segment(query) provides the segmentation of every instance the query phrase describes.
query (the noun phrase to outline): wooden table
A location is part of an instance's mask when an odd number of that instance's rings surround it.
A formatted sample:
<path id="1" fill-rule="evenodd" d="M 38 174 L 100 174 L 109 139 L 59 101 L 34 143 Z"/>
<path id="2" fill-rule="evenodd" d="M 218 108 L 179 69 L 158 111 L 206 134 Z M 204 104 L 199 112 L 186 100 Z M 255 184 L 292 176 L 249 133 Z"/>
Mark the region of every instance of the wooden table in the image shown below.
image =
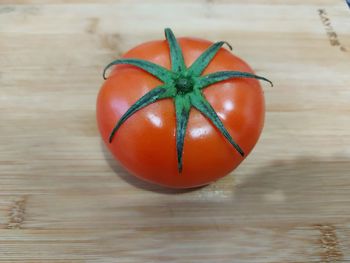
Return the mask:
<path id="1" fill-rule="evenodd" d="M 345 2 L 340 0 L 265 0 L 234 1 L 224 0 L 191 1 L 61 0 L 51 1 L 0 0 L 0 262 L 119 262 L 123 263 L 150 262 L 230 262 L 345 262 L 350 260 L 350 12 Z M 163 28 L 170 26 L 178 36 L 195 36 L 213 40 L 228 40 L 234 47 L 234 52 L 248 61 L 259 74 L 274 80 L 275 88 L 264 85 L 267 108 L 266 125 L 261 139 L 253 152 L 241 166 L 229 176 L 205 188 L 184 192 L 170 191 L 149 185 L 132 177 L 116 164 L 101 142 L 95 122 L 95 102 L 97 93 L 102 83 L 101 70 L 107 63 L 138 43 L 163 37 Z"/>

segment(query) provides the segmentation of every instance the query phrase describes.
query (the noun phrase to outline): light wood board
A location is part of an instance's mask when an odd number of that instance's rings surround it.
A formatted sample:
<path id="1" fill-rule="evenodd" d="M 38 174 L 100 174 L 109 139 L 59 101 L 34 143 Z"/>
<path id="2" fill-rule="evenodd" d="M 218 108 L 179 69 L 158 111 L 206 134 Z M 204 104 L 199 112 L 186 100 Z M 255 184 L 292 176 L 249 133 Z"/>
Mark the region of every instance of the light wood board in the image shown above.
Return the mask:
<path id="1" fill-rule="evenodd" d="M 231 1 L 227 0 L 189 1 L 98 1 L 0 0 L 0 262 L 117 262 L 123 263 L 154 262 L 226 262 L 350 262 L 350 11 L 344 0 L 287 1 L 269 0 Z M 178 192 L 151 186 L 132 177 L 116 164 L 101 142 L 95 122 L 95 103 L 97 93 L 102 83 L 101 71 L 107 63 L 140 42 L 163 38 L 164 27 L 171 27 L 178 36 L 195 36 L 215 41 L 224 39 L 233 45 L 235 53 L 250 63 L 257 73 L 273 80 L 275 88 L 264 85 L 267 109 L 266 122 L 262 137 L 253 152 L 242 165 L 229 176 L 207 187 L 192 191 Z"/>

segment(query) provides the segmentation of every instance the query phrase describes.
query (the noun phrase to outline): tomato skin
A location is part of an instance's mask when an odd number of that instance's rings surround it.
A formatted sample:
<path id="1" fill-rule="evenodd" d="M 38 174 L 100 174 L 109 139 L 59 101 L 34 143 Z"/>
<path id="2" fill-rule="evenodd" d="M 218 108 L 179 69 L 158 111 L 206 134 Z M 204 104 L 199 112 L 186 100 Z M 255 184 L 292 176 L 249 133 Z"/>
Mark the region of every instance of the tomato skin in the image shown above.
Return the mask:
<path id="1" fill-rule="evenodd" d="M 97 99 L 97 124 L 103 140 L 116 159 L 132 174 L 144 180 L 160 185 L 173 188 L 190 188 L 208 184 L 226 175 L 236 168 L 251 151 L 259 138 L 263 127 L 265 110 L 263 92 L 259 83 L 256 79 L 231 79 L 214 84 L 206 88 L 203 93 L 208 101 L 214 108 L 232 137 L 241 147 L 245 153 L 245 157 L 241 156 L 207 118 L 192 107 L 185 138 L 183 156 L 183 171 L 179 175 L 177 163 L 175 139 L 175 114 L 174 103 L 172 99 L 165 99 L 154 103 L 138 111 L 125 122 L 116 133 L 112 143 L 107 142 L 113 128 L 127 109 L 141 97 L 152 89 L 161 84 L 159 80 L 148 73 L 134 66 L 126 65 L 119 65 L 114 67 L 112 72 L 102 86 Z M 126 53 L 122 58 L 136 58 L 148 60 L 170 69 L 169 49 L 166 41 L 151 41 L 137 46 Z M 230 70 L 254 73 L 246 63 L 225 49 L 221 49 L 202 74 Z M 194 38 L 178 38 L 184 57 L 186 65 L 190 66 L 196 58 L 208 48 L 212 43 L 208 41 Z"/>

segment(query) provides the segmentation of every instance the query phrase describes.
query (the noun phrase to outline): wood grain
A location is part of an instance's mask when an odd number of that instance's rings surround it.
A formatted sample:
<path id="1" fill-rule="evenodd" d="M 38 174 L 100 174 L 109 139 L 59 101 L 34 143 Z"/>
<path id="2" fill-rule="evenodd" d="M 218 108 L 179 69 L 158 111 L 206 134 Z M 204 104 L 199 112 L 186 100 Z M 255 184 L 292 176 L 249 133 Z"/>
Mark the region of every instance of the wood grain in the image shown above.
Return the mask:
<path id="1" fill-rule="evenodd" d="M 125 263 L 152 262 L 250 262 L 350 262 L 350 73 L 350 12 L 345 2 L 332 0 L 296 1 L 259 0 L 239 1 L 219 0 L 197 1 L 114 1 L 18 0 L 10 1 L 0 0 L 0 262 L 118 262 Z M 191 191 L 172 191 L 149 185 L 130 176 L 114 161 L 101 142 L 95 123 L 95 102 L 97 93 L 102 83 L 101 70 L 107 63 L 138 43 L 163 37 L 162 29 L 170 26 L 178 36 L 191 35 L 212 40 L 228 40 L 234 47 L 234 52 L 248 61 L 257 73 L 274 80 L 275 88 L 264 86 L 267 110 L 264 133 L 254 151 L 240 167 L 229 176 L 209 186 Z"/>

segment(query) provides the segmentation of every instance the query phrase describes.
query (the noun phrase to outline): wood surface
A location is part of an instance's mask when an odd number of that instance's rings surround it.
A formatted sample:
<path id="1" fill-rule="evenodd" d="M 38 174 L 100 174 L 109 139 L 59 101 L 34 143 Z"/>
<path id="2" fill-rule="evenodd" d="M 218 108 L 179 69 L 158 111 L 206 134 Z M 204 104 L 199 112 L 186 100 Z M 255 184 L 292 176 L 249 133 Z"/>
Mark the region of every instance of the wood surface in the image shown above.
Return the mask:
<path id="1" fill-rule="evenodd" d="M 215 263 L 250 262 L 350 262 L 350 11 L 345 1 L 337 0 L 263 0 L 152 1 L 45 0 L 0 0 L 0 262 L 108 262 L 133 263 L 144 262 Z M 274 89 L 264 84 L 267 112 L 264 132 L 254 151 L 238 169 L 228 176 L 206 187 L 190 191 L 171 191 L 144 183 L 127 174 L 112 158 L 100 140 L 95 119 L 96 95 L 102 83 L 101 71 L 107 63 L 140 42 L 163 38 L 163 27 L 171 27 L 177 36 L 196 36 L 215 41 L 224 39 L 233 45 L 234 53 L 248 61 L 258 74 L 269 77 L 275 84 Z"/>

